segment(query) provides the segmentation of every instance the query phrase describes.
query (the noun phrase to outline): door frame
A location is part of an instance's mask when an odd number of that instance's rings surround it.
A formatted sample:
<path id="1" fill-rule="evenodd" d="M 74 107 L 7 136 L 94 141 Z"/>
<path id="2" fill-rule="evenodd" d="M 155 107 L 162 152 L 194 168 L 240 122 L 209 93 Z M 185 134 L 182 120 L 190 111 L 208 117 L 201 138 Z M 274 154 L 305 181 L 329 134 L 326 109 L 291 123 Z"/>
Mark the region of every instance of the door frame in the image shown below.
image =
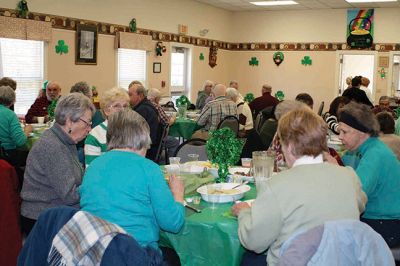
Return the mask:
<path id="1" fill-rule="evenodd" d="M 387 74 L 387 80 L 388 84 L 387 85 L 387 90 L 386 95 L 390 96 L 391 97 L 396 96 L 396 91 L 394 87 L 393 80 L 393 69 L 394 57 L 395 55 L 400 56 L 400 51 L 390 51 L 389 54 L 389 66 Z"/>

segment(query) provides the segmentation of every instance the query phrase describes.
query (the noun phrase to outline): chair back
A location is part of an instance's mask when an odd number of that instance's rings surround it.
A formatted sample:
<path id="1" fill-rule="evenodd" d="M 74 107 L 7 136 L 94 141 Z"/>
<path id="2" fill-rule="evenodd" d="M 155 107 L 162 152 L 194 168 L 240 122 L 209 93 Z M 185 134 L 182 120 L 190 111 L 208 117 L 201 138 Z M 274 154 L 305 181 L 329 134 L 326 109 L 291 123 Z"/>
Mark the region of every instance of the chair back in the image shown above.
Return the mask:
<path id="1" fill-rule="evenodd" d="M 173 102 L 172 101 L 168 101 L 168 102 L 161 106 L 165 111 L 172 111 L 176 112 L 177 111 Z"/>
<path id="2" fill-rule="evenodd" d="M 366 224 L 357 220 L 340 220 L 327 222 L 304 232 L 296 233 L 283 244 L 280 251 L 280 257 L 278 266 L 298 266 L 302 265 L 313 266 L 322 265 L 326 266 L 343 265 L 381 265 L 394 266 L 395 264 L 391 251 L 382 237 Z"/>
<path id="3" fill-rule="evenodd" d="M 261 121 L 263 117 L 263 114 L 260 112 L 259 112 L 256 117 L 255 121 L 254 122 L 254 128 L 258 134 L 259 132 L 260 134 L 261 125 Z"/>
<path id="4" fill-rule="evenodd" d="M 322 101 L 319 107 L 317 114 L 320 116 L 322 116 L 322 114 L 324 107 L 324 101 Z"/>
<path id="5" fill-rule="evenodd" d="M 157 150 L 156 156 L 154 161 L 158 163 L 160 161 L 163 149 L 163 148 L 167 147 L 165 145 L 165 140 L 168 135 L 169 129 L 169 125 L 162 125 L 160 122 L 161 132 L 159 138 Z M 166 157 L 168 156 L 167 151 L 165 151 L 165 155 Z M 166 160 L 167 162 L 167 157 Z"/>
<path id="6" fill-rule="evenodd" d="M 193 138 L 195 139 L 188 140 L 179 145 L 176 151 L 174 156 L 176 157 L 180 157 L 181 158 L 180 162 L 183 163 L 188 162 L 189 160 L 188 154 L 198 154 L 199 156 L 199 161 L 207 161 L 208 159 L 207 153 L 206 150 L 206 140 L 197 138 Z"/>
<path id="7" fill-rule="evenodd" d="M 217 127 L 217 129 L 220 129 L 226 127 L 230 128 L 236 135 L 237 137 L 239 130 L 239 121 L 237 117 L 232 115 L 228 115 L 230 116 L 227 116 L 223 119 L 220 122 Z"/>

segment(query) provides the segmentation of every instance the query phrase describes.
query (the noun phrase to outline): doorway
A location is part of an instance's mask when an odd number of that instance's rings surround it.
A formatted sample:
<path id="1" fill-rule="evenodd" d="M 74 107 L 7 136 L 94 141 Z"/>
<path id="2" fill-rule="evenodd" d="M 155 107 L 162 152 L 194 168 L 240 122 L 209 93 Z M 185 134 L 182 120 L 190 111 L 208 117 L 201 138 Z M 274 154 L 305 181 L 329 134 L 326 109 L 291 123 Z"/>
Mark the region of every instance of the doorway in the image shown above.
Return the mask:
<path id="1" fill-rule="evenodd" d="M 397 54 L 393 55 L 392 76 L 392 84 L 391 89 L 392 87 L 392 91 L 391 95 L 393 96 L 400 97 L 400 58 L 400 54 Z"/>
<path id="2" fill-rule="evenodd" d="M 366 77 L 370 80 L 370 83 L 367 89 L 368 89 L 367 95 L 371 98 L 371 102 L 374 102 L 375 98 L 375 77 L 374 72 L 376 60 L 375 59 L 376 55 L 371 53 L 365 52 L 367 53 L 338 52 L 339 65 L 338 94 L 341 95 L 348 86 L 346 83 L 346 78 L 349 77 L 361 76 Z"/>

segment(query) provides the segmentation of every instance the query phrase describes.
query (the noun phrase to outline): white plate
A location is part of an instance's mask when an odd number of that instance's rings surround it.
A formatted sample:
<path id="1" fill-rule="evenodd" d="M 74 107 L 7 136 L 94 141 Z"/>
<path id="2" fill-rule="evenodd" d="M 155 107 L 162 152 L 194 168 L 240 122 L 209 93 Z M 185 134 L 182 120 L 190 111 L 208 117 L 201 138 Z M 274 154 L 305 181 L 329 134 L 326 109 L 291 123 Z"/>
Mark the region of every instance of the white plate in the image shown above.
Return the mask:
<path id="1" fill-rule="evenodd" d="M 35 124 L 30 124 L 34 129 L 39 128 L 45 127 L 48 125 L 44 123 L 41 124 L 37 123 L 33 123 Z"/>
<path id="2" fill-rule="evenodd" d="M 239 167 L 230 167 L 229 169 L 229 173 L 232 175 L 234 180 L 241 181 L 245 180 L 247 181 L 254 182 L 254 177 L 252 176 L 243 175 L 235 173 L 240 172 L 247 174 L 249 173 L 250 169 L 251 168 Z"/>
<path id="3" fill-rule="evenodd" d="M 192 162 L 190 162 L 180 165 L 180 168 L 181 172 L 191 173 L 195 174 L 199 174 L 203 172 L 206 168 L 207 169 L 206 167 L 198 165 Z"/>
<path id="4" fill-rule="evenodd" d="M 232 194 L 208 194 L 208 187 L 209 186 L 205 185 L 197 189 L 197 193 L 201 194 L 203 200 L 209 202 L 222 203 L 233 202 L 240 199 L 244 196 L 244 192 L 245 193 L 251 189 L 249 185 L 243 185 L 236 188 L 237 192 Z M 217 184 L 213 184 L 210 186 L 215 187 L 218 188 L 218 186 L 220 190 L 228 190 L 240 184 L 238 183 L 221 183 Z"/>

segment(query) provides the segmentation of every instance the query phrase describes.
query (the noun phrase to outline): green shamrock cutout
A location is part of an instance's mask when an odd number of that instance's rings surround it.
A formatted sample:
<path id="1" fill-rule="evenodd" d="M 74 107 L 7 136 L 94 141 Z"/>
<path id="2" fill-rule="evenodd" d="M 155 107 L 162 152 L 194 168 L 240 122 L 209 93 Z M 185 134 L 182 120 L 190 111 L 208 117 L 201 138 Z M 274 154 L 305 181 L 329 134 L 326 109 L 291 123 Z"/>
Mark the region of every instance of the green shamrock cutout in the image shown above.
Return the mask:
<path id="1" fill-rule="evenodd" d="M 259 61 L 258 61 L 256 57 L 252 57 L 250 61 L 249 60 L 249 65 L 252 66 L 258 66 Z"/>
<path id="2" fill-rule="evenodd" d="M 204 60 L 204 56 L 203 53 L 200 53 L 199 59 L 202 61 Z"/>
<path id="3" fill-rule="evenodd" d="M 301 64 L 306 66 L 308 65 L 312 65 L 312 61 L 310 57 L 308 56 L 303 56 L 305 57 L 301 60 Z"/>
<path id="4" fill-rule="evenodd" d="M 62 55 L 63 53 L 66 54 L 68 53 L 68 47 L 65 43 L 64 40 L 58 40 L 58 45 L 55 46 L 56 53 Z"/>
<path id="5" fill-rule="evenodd" d="M 279 99 L 277 100 L 279 101 L 283 101 L 285 96 L 285 95 L 283 91 L 277 91 L 275 94 L 275 98 Z"/>

